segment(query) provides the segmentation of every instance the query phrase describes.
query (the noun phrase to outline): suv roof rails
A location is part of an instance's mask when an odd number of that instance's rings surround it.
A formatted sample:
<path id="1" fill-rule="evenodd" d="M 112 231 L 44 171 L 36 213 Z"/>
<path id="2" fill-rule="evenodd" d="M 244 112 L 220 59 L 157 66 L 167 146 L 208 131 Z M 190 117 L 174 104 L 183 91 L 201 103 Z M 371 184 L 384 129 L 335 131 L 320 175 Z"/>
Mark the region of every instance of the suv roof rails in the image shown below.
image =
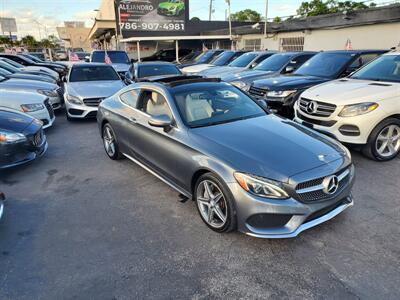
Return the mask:
<path id="1" fill-rule="evenodd" d="M 196 75 L 188 76 L 187 76 L 182 75 L 178 76 L 159 78 L 152 80 L 148 80 L 148 82 L 156 82 L 164 84 L 170 87 L 175 87 L 181 85 L 189 84 L 193 83 L 210 82 L 221 82 L 221 78 L 207 78 L 200 76 Z"/>

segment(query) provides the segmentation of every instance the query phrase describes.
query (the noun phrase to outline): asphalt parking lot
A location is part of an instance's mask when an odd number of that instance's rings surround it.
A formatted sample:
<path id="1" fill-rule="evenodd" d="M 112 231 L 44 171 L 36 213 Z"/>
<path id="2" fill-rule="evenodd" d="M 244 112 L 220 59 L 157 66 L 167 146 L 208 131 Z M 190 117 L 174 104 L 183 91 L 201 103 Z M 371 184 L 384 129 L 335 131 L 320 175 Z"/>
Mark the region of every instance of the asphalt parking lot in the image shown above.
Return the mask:
<path id="1" fill-rule="evenodd" d="M 43 158 L 29 165 L 6 171 L 0 175 L 0 190 L 4 191 L 8 199 L 5 217 L 0 223 L 0 299 L 218 299 L 222 298 L 265 299 L 400 299 L 400 158 L 383 164 L 370 161 L 353 152 L 358 177 L 354 189 L 355 206 L 331 221 L 301 234 L 298 238 L 287 240 L 262 240 L 235 233 L 220 235 L 211 231 L 202 223 L 193 202 L 180 203 L 176 192 L 144 170 L 127 160 L 116 162 L 109 160 L 103 150 L 96 123 L 92 121 L 68 123 L 61 113 L 53 127 L 47 131 L 49 150 Z"/>

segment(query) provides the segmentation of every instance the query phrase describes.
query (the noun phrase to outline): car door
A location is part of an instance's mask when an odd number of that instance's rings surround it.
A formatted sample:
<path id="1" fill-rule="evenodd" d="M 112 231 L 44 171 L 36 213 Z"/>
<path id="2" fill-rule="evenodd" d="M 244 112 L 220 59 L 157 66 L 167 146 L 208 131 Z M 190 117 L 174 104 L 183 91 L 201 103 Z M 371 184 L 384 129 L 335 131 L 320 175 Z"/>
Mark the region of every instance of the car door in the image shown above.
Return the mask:
<path id="1" fill-rule="evenodd" d="M 143 88 L 139 97 L 137 105 L 137 109 L 136 120 L 130 122 L 128 143 L 135 157 L 158 174 L 183 188 L 190 172 L 190 162 L 192 155 L 191 151 L 183 142 L 187 136 L 187 131 L 183 128 L 178 128 L 175 123 L 167 130 L 149 125 L 149 121 L 153 116 L 162 115 L 168 115 L 173 121 L 175 118 L 165 95 L 156 89 Z M 152 101 L 151 106 L 148 101 Z"/>

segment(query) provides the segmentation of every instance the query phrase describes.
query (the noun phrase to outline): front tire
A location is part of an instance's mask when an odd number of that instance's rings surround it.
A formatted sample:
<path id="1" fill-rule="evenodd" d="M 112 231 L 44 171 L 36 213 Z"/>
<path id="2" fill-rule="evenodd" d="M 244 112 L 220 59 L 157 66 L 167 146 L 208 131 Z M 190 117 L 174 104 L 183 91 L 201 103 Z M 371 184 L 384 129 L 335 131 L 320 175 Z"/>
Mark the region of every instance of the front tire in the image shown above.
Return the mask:
<path id="1" fill-rule="evenodd" d="M 369 158 L 378 161 L 387 161 L 392 159 L 396 157 L 400 152 L 400 119 L 390 118 L 383 121 L 379 124 L 376 127 L 372 132 L 368 140 L 368 143 L 362 148 L 362 153 Z"/>
<path id="2" fill-rule="evenodd" d="M 195 186 L 194 195 L 195 200 L 198 211 L 204 223 L 212 230 L 221 233 L 225 233 L 236 229 L 236 213 L 233 200 L 233 197 L 225 183 L 221 181 L 218 177 L 210 173 L 206 173 L 199 178 Z"/>
<path id="3" fill-rule="evenodd" d="M 110 124 L 106 123 L 103 127 L 102 132 L 102 136 L 104 148 L 106 153 L 109 158 L 113 160 L 117 160 L 122 159 L 123 156 L 119 149 L 118 143 L 117 142 L 115 133 Z"/>

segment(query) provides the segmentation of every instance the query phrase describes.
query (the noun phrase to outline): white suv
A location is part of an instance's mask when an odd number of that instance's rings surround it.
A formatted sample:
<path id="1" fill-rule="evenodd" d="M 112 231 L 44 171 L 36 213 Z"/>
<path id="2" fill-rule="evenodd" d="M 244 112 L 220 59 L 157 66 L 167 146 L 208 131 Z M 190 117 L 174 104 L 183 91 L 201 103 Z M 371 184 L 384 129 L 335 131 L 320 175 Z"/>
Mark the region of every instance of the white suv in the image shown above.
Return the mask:
<path id="1" fill-rule="evenodd" d="M 392 159 L 400 153 L 400 52 L 391 52 L 376 59 L 349 77 L 329 82 L 306 90 L 301 96 L 295 105 L 295 121 L 332 136 L 344 143 L 361 146 L 362 153 L 370 158 L 380 161 L 384 161 Z"/>

